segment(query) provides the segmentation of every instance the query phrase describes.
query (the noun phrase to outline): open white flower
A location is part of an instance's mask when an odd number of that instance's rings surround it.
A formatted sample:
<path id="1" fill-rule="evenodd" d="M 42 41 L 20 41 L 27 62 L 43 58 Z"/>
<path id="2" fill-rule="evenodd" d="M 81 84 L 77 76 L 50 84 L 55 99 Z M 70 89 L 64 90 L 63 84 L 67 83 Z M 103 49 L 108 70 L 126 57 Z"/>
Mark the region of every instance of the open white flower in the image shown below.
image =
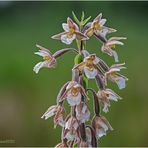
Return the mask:
<path id="1" fill-rule="evenodd" d="M 60 33 L 51 37 L 54 39 L 60 40 L 64 43 L 66 44 L 70 44 L 74 41 L 72 40 L 78 39 L 83 40 L 87 40 L 88 38 L 88 37 L 81 33 L 79 30 L 78 26 L 73 22 L 71 18 L 68 17 L 67 19 L 67 23 L 63 23 L 62 26 L 65 32 Z"/>
<path id="2" fill-rule="evenodd" d="M 87 96 L 84 89 L 80 84 L 75 81 L 71 81 L 66 84 L 66 88 L 64 87 L 63 86 L 63 90 L 59 91 L 63 93 L 62 94 L 61 97 L 59 94 L 59 102 L 60 102 L 66 98 L 67 98 L 68 103 L 72 106 L 79 105 L 81 101 L 82 95 L 86 98 L 87 98 Z"/>
<path id="3" fill-rule="evenodd" d="M 97 94 L 98 96 L 99 101 L 103 103 L 104 105 L 103 111 L 106 113 L 107 111 L 108 113 L 108 108 L 110 105 L 110 100 L 116 101 L 116 102 L 122 98 L 114 92 L 114 91 L 110 89 L 106 89 L 104 90 L 99 90 Z"/>
<path id="4" fill-rule="evenodd" d="M 76 115 L 77 119 L 81 122 L 79 123 L 84 123 L 89 120 L 90 116 L 90 112 L 87 106 L 84 102 L 81 102 L 80 104 L 76 106 Z"/>
<path id="5" fill-rule="evenodd" d="M 87 78 L 92 79 L 94 79 L 98 73 L 99 72 L 99 68 L 97 67 L 97 63 L 98 64 L 100 60 L 96 55 L 97 54 L 90 54 L 92 55 L 88 55 L 88 56 L 84 58 L 83 62 L 75 66 L 74 69 L 77 68 L 81 71 L 83 71 L 87 77 Z"/>
<path id="6" fill-rule="evenodd" d="M 119 61 L 118 58 L 117 52 L 114 50 L 112 49 L 115 49 L 116 45 L 124 45 L 123 42 L 119 41 L 119 40 L 123 39 L 127 39 L 124 37 L 112 37 L 108 40 L 107 41 L 107 42 L 103 44 L 102 49 L 101 47 L 102 52 L 103 52 L 109 55 L 109 56 L 113 56 L 115 60 L 115 62 L 118 62 Z"/>
<path id="7" fill-rule="evenodd" d="M 86 35 L 90 37 L 91 36 L 95 33 L 96 33 L 100 32 L 103 28 L 104 23 L 105 25 L 106 19 L 102 19 L 102 13 L 100 13 L 93 21 L 90 26 L 85 32 Z"/>
<path id="8" fill-rule="evenodd" d="M 113 129 L 110 124 L 105 117 L 101 116 L 95 116 L 93 119 L 92 124 L 96 132 L 97 137 L 101 138 L 103 136 L 107 134 L 105 133 L 109 130 L 113 130 Z"/>
<path id="9" fill-rule="evenodd" d="M 33 71 L 36 73 L 38 73 L 40 69 L 44 67 L 49 68 L 54 68 L 56 65 L 56 59 L 54 58 L 49 50 L 39 45 L 35 45 L 40 49 L 37 53 L 36 51 L 35 54 L 43 57 L 43 61 L 38 63 L 34 66 Z"/>
<path id="10" fill-rule="evenodd" d="M 78 130 L 79 124 L 77 119 L 73 116 L 69 116 L 66 120 L 66 122 L 64 128 L 63 134 L 63 138 L 65 138 L 69 141 L 74 141 L 72 140 L 79 141 L 80 140 L 78 134 Z"/>
<path id="11" fill-rule="evenodd" d="M 125 84 L 126 86 L 125 82 L 129 79 L 128 78 L 118 73 L 121 69 L 125 69 L 126 67 L 123 66 L 125 63 L 121 64 L 116 64 L 112 65 L 109 69 L 105 74 L 106 78 L 107 78 L 113 82 L 114 82 L 118 85 L 119 89 L 121 89 L 125 88 Z"/>

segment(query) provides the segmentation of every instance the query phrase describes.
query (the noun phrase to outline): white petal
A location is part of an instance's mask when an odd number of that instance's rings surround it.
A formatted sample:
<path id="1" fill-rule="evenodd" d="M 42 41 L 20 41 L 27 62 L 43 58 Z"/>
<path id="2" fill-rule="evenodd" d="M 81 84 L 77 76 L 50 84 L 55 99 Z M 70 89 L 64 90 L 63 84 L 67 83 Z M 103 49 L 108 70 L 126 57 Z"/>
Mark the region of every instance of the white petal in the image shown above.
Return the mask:
<path id="1" fill-rule="evenodd" d="M 45 116 L 45 120 L 49 118 L 50 117 L 51 117 L 55 114 L 56 108 L 55 104 L 54 106 L 49 107 L 49 109 L 45 112 L 41 118 L 44 118 Z"/>
<path id="2" fill-rule="evenodd" d="M 118 57 L 118 55 L 116 51 L 112 50 L 113 56 L 114 56 L 115 62 L 119 62 Z"/>
<path id="3" fill-rule="evenodd" d="M 63 29 L 67 32 L 69 32 L 69 28 L 68 24 L 64 23 L 62 23 L 62 25 Z"/>
<path id="4" fill-rule="evenodd" d="M 34 54 L 44 57 L 45 56 L 49 56 L 47 53 L 43 52 L 35 52 Z"/>
<path id="5" fill-rule="evenodd" d="M 101 27 L 102 26 L 106 23 L 107 20 L 105 19 L 101 19 L 99 23 Z"/>
<path id="6" fill-rule="evenodd" d="M 116 102 L 118 101 L 118 97 L 112 94 L 108 94 L 110 95 L 107 97 L 109 100 L 117 101 Z"/>
<path id="7" fill-rule="evenodd" d="M 72 43 L 72 42 L 76 37 L 76 35 L 74 33 L 73 36 L 70 38 L 68 38 L 66 34 L 61 36 L 61 41 L 64 43 L 68 45 Z"/>
<path id="8" fill-rule="evenodd" d="M 112 37 L 108 40 L 112 41 L 110 40 L 117 40 L 128 39 L 125 37 Z"/>
<path id="9" fill-rule="evenodd" d="M 106 36 L 109 31 L 107 30 L 109 29 L 103 28 L 105 29 L 101 30 L 100 35 L 104 37 Z"/>
<path id="10" fill-rule="evenodd" d="M 93 62 L 95 65 L 99 63 L 100 60 L 97 56 Z"/>
<path id="11" fill-rule="evenodd" d="M 107 134 L 106 133 L 104 130 L 105 129 L 100 128 L 102 129 L 96 129 L 96 133 L 99 138 Z"/>
<path id="12" fill-rule="evenodd" d="M 77 115 L 77 119 L 82 123 L 84 123 L 89 120 L 90 116 L 90 112 L 89 111 L 84 114 L 81 114 Z"/>
<path id="13" fill-rule="evenodd" d="M 82 109 L 82 113 L 85 113 L 86 109 L 87 111 L 87 106 L 85 104 Z"/>
<path id="14" fill-rule="evenodd" d="M 108 125 L 107 127 L 106 123 L 103 122 L 105 121 L 100 120 L 100 125 L 104 130 L 105 131 L 109 130 L 108 129 Z"/>
<path id="15" fill-rule="evenodd" d="M 117 77 L 119 78 L 116 80 L 115 80 L 120 90 L 121 89 L 125 88 L 125 79 L 121 77 Z"/>
<path id="16" fill-rule="evenodd" d="M 109 71 L 109 73 L 115 72 L 119 72 L 121 70 L 117 68 L 111 68 Z"/>
<path id="17" fill-rule="evenodd" d="M 39 52 L 35 52 L 34 54 L 38 55 L 43 57 L 46 56 L 52 57 L 50 51 L 43 50 L 39 50 Z"/>
<path id="18" fill-rule="evenodd" d="M 40 69 L 44 66 L 44 62 L 40 62 L 38 63 L 34 66 L 33 71 L 36 73 L 38 73 Z"/>
<path id="19" fill-rule="evenodd" d="M 125 44 L 120 41 L 114 40 L 112 41 L 108 41 L 107 45 L 109 46 L 110 45 L 114 45 L 115 44 L 119 45 L 123 45 Z"/>
<path id="20" fill-rule="evenodd" d="M 75 135 L 71 134 L 70 131 L 66 134 L 65 138 L 69 140 L 69 141 L 73 141 L 75 137 Z"/>
<path id="21" fill-rule="evenodd" d="M 106 114 L 109 110 L 108 109 L 108 104 L 106 103 L 104 103 L 104 107 L 103 110 Z"/>
<path id="22" fill-rule="evenodd" d="M 84 72 L 88 79 L 94 79 L 95 77 L 98 73 L 99 72 L 95 69 L 91 70 L 93 71 L 88 70 L 88 68 L 84 67 Z"/>
<path id="23" fill-rule="evenodd" d="M 72 106 L 79 105 L 81 101 L 81 94 L 80 93 L 76 96 L 68 95 L 67 98 L 68 103 Z"/>

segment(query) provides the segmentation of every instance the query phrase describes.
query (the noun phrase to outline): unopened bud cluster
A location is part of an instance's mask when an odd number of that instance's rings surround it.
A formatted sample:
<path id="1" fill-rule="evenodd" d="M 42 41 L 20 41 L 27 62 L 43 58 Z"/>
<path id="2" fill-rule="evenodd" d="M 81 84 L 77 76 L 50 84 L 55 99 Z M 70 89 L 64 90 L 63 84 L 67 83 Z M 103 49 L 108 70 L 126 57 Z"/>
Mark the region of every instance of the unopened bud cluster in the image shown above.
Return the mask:
<path id="1" fill-rule="evenodd" d="M 48 108 L 48 110 L 43 114 L 42 118 L 47 119 L 50 117 L 54 116 L 54 125 L 57 126 L 58 125 L 62 127 L 61 142 L 55 147 L 71 147 L 75 146 L 82 147 L 98 147 L 98 139 L 105 135 L 108 130 L 113 130 L 113 128 L 105 117 L 101 115 L 101 108 L 106 113 L 109 111 L 110 101 L 117 101 L 122 98 L 112 90 L 107 87 L 108 80 L 116 84 L 121 89 L 125 88 L 125 83 L 128 79 L 124 76 L 119 73 L 121 69 L 125 69 L 124 63 L 120 64 L 115 64 L 108 66 L 101 58 L 96 55 L 99 49 L 96 48 L 96 53 L 88 53 L 86 46 L 86 42 L 92 37 L 96 37 L 97 41 L 99 40 L 102 44 L 101 51 L 109 55 L 110 56 L 114 57 L 115 62 L 118 62 L 118 56 L 116 50 L 116 45 L 124 45 L 120 40 L 127 38 L 122 37 L 112 37 L 107 40 L 107 34 L 117 31 L 115 29 L 104 26 L 106 19 L 102 19 L 102 14 L 99 14 L 92 22 L 88 22 L 92 17 L 84 18 L 84 12 L 82 12 L 81 20 L 79 20 L 73 12 L 73 16 L 75 23 L 71 18 L 67 17 L 67 23 L 63 23 L 62 26 L 64 30 L 63 32 L 52 36 L 52 39 L 60 40 L 62 42 L 68 45 L 75 41 L 77 44 L 77 48 L 67 48 L 61 49 L 54 53 L 51 52 L 47 49 L 37 44 L 39 51 L 34 53 L 43 57 L 43 61 L 40 62 L 35 65 L 33 70 L 38 73 L 40 69 L 44 67 L 49 68 L 55 68 L 57 64 L 57 58 L 63 55 L 68 52 L 72 52 L 76 55 L 74 61 L 74 65 L 72 71 L 72 78 L 67 82 L 63 85 L 57 96 L 57 103 Z M 88 95 L 91 92 L 94 105 L 94 115 L 92 119 L 89 118 L 91 114 L 88 105 L 89 102 Z M 93 89 L 88 86 L 88 82 L 90 79 L 94 79 L 98 87 L 98 91 Z M 67 101 L 71 108 L 71 113 L 66 114 L 64 106 L 64 101 Z M 91 120 L 91 125 L 87 125 L 87 121 Z"/>

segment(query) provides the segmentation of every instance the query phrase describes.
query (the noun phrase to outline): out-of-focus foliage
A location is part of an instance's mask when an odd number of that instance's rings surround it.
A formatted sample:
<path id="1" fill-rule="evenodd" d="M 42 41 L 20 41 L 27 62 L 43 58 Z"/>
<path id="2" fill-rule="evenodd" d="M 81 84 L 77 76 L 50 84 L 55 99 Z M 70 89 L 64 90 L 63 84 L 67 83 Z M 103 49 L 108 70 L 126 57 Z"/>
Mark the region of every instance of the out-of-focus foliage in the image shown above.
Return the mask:
<path id="1" fill-rule="evenodd" d="M 60 129 L 58 126 L 54 131 L 52 119 L 50 119 L 46 122 L 40 118 L 48 107 L 56 103 L 56 97 L 61 85 L 71 79 L 71 70 L 74 60 L 74 56 L 71 52 L 66 54 L 64 59 L 59 59 L 57 69 L 42 69 L 37 76 L 32 70 L 33 66 L 41 59 L 33 54 L 33 53 L 38 50 L 35 46 L 36 43 L 43 45 L 48 48 L 53 52 L 66 46 L 60 42 L 50 39 L 50 36 L 62 31 L 61 23 L 65 22 L 68 15 L 72 18 L 72 10 L 79 16 L 83 10 L 85 14 L 94 18 L 96 14 L 103 13 L 103 17 L 108 18 L 107 26 L 120 30 L 113 34 L 116 36 L 125 36 L 128 38 L 125 42 L 125 46 L 116 49 L 119 55 L 120 62 L 126 62 L 127 69 L 124 74 L 128 76 L 129 80 L 126 88 L 122 91 L 118 90 L 115 84 L 109 84 L 111 88 L 121 95 L 124 99 L 116 103 L 111 104 L 110 112 L 106 115 L 115 130 L 110 132 L 100 140 L 100 146 L 148 146 L 147 138 L 148 132 L 148 120 L 147 116 L 148 110 L 148 92 L 147 88 L 148 76 L 147 77 L 148 69 L 148 48 L 148 35 L 147 31 L 148 21 L 148 2 L 0 2 L 0 141 L 7 140 L 15 140 L 15 143 L 5 144 L 0 143 L 1 146 L 54 146 L 60 138 Z M 87 49 L 92 53 L 98 51 L 98 56 L 107 61 L 108 61 L 109 65 L 113 64 L 114 60 L 100 51 L 100 42 L 96 42 L 96 38 L 91 38 L 87 44 Z M 90 82 L 90 86 L 97 87 Z M 90 99 L 92 105 L 92 99 Z M 73 42 L 73 47 L 75 47 Z"/>

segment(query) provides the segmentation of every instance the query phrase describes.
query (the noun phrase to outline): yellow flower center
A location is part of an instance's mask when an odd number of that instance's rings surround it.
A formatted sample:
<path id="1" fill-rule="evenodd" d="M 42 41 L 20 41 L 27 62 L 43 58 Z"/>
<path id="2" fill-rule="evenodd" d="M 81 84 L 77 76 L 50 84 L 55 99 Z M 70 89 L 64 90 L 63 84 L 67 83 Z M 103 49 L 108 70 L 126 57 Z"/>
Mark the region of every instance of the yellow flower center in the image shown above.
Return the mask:
<path id="1" fill-rule="evenodd" d="M 73 34 L 75 32 L 74 28 L 70 28 L 69 31 L 70 34 Z"/>
<path id="2" fill-rule="evenodd" d="M 89 57 L 86 62 L 85 66 L 91 71 L 95 68 L 94 67 L 93 63 L 95 59 L 95 56 L 93 55 Z"/>
<path id="3" fill-rule="evenodd" d="M 108 46 L 113 49 L 116 47 L 115 44 L 113 44 Z"/>
<path id="4" fill-rule="evenodd" d="M 96 30 L 99 30 L 101 27 L 99 23 L 97 22 L 99 21 L 93 23 L 95 24 L 93 25 Z"/>
<path id="5" fill-rule="evenodd" d="M 51 58 L 49 56 L 45 56 L 44 55 L 43 60 L 47 61 L 51 61 Z"/>
<path id="6" fill-rule="evenodd" d="M 72 87 L 71 92 L 73 96 L 77 96 L 79 92 L 79 88 L 77 87 Z"/>

